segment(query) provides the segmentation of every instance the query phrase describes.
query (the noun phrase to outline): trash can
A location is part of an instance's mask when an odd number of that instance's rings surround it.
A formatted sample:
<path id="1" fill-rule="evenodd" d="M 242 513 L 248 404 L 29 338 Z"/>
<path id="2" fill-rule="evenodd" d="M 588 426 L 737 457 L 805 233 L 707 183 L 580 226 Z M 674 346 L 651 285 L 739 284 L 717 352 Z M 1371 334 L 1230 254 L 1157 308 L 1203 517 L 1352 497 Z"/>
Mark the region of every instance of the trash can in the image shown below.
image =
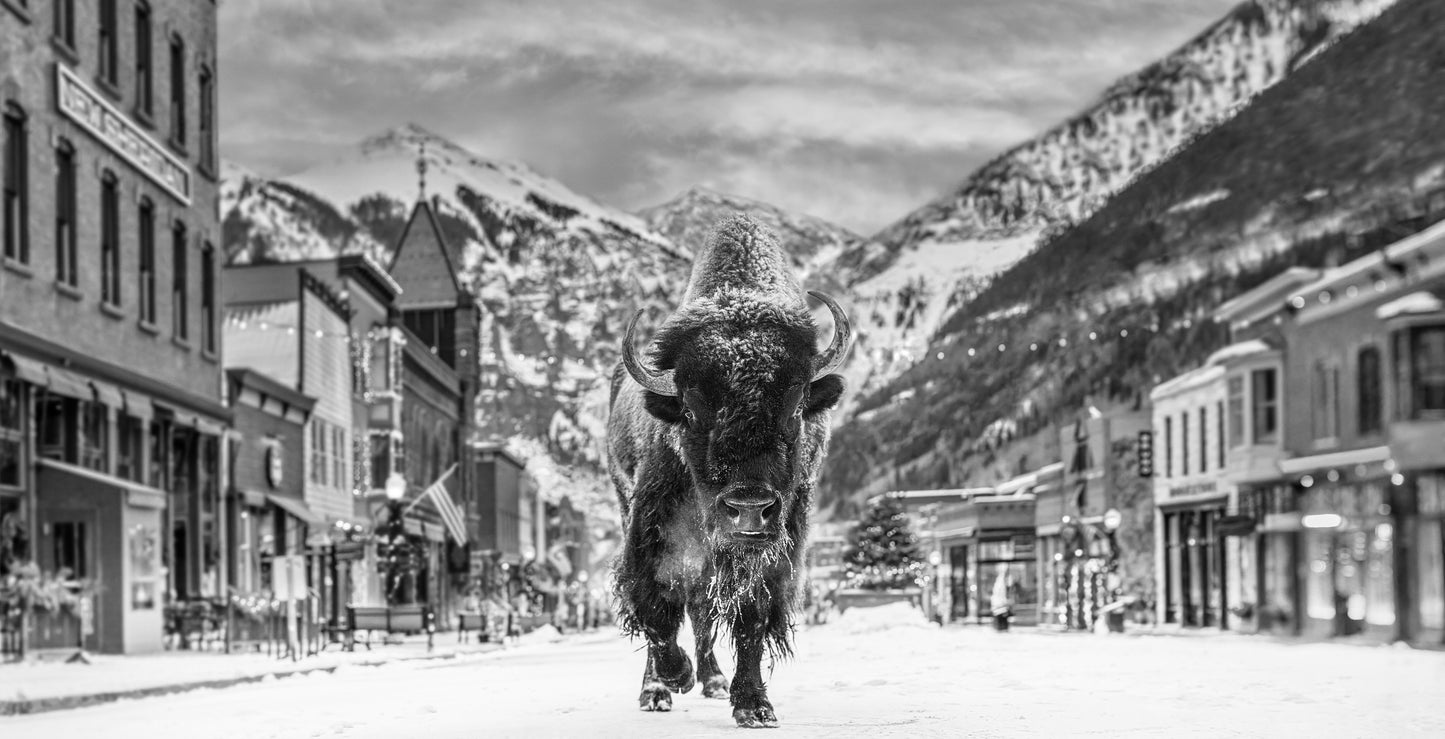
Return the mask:
<path id="1" fill-rule="evenodd" d="M 1116 633 L 1123 633 L 1125 619 L 1123 609 L 1116 609 L 1106 613 L 1106 621 L 1109 632 Z"/>

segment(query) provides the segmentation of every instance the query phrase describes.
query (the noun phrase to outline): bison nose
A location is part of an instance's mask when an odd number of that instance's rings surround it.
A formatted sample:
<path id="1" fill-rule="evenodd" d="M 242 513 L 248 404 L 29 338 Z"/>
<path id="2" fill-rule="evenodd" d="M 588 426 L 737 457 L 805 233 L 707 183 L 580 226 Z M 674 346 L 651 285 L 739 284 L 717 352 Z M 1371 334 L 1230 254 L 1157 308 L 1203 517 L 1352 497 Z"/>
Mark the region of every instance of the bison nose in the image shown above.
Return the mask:
<path id="1" fill-rule="evenodd" d="M 776 495 L 769 493 L 751 492 L 725 495 L 719 500 L 721 511 L 731 522 L 736 533 L 764 533 L 771 518 L 775 515 L 778 507 L 778 500 Z"/>

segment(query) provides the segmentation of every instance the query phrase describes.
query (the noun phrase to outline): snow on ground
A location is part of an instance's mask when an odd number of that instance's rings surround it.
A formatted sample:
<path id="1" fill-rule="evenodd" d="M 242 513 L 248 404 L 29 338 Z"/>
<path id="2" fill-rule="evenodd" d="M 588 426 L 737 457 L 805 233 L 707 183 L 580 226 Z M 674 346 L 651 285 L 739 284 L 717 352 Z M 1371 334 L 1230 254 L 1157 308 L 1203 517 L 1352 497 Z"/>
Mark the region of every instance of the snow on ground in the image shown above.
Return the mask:
<path id="1" fill-rule="evenodd" d="M 1019 628 L 1003 634 L 978 626 L 942 628 L 927 624 L 917 610 L 896 606 L 850 611 L 824 626 L 798 629 L 796 658 L 764 674 L 781 720 L 780 736 L 1031 736 L 1184 737 L 1257 736 L 1445 736 L 1445 718 L 1437 708 L 1445 680 L 1445 654 L 1394 647 L 1362 647 L 1337 644 L 1286 645 L 1265 638 L 1222 635 L 1191 637 L 1061 634 Z M 639 646 L 605 630 L 483 655 L 367 668 L 343 666 L 338 672 L 34 716 L 0 718 L 0 735 L 7 737 L 99 736 L 318 737 L 626 736 L 631 737 L 737 736 L 727 705 L 692 693 L 676 697 L 672 713 L 638 712 L 635 701 L 645 657 Z"/>

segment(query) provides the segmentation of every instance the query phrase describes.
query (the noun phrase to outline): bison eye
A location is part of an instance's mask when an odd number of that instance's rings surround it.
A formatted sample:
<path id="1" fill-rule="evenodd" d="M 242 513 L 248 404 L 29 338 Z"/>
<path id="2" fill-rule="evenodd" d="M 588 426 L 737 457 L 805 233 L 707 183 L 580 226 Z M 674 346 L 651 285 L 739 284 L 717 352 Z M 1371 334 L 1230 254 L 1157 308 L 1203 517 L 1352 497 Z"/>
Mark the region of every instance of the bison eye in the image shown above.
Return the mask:
<path id="1" fill-rule="evenodd" d="M 686 422 L 690 425 L 696 425 L 696 418 L 692 410 L 689 408 L 684 407 L 683 412 L 683 416 Z"/>

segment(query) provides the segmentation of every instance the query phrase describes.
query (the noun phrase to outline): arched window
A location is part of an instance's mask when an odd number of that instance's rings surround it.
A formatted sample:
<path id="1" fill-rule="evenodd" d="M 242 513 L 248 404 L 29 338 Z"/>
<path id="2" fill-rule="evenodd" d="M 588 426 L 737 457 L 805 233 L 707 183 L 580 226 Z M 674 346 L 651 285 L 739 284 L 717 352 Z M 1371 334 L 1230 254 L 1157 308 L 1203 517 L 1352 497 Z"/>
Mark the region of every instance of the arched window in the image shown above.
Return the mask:
<path id="1" fill-rule="evenodd" d="M 29 263 L 27 117 L 24 109 L 11 101 L 4 110 L 3 192 L 0 192 L 0 227 L 3 231 L 3 249 L 5 258 L 23 264 Z"/>
<path id="2" fill-rule="evenodd" d="M 103 172 L 101 182 L 101 257 L 100 262 L 102 302 L 113 306 L 120 305 L 121 286 L 120 281 L 120 243 L 119 214 L 120 200 L 118 180 L 113 172 L 108 169 Z"/>
<path id="3" fill-rule="evenodd" d="M 59 282 L 74 287 L 78 282 L 76 240 L 77 234 L 76 156 L 74 147 L 67 139 L 61 138 L 56 147 L 56 212 L 55 235 L 57 273 L 56 277 Z"/>

